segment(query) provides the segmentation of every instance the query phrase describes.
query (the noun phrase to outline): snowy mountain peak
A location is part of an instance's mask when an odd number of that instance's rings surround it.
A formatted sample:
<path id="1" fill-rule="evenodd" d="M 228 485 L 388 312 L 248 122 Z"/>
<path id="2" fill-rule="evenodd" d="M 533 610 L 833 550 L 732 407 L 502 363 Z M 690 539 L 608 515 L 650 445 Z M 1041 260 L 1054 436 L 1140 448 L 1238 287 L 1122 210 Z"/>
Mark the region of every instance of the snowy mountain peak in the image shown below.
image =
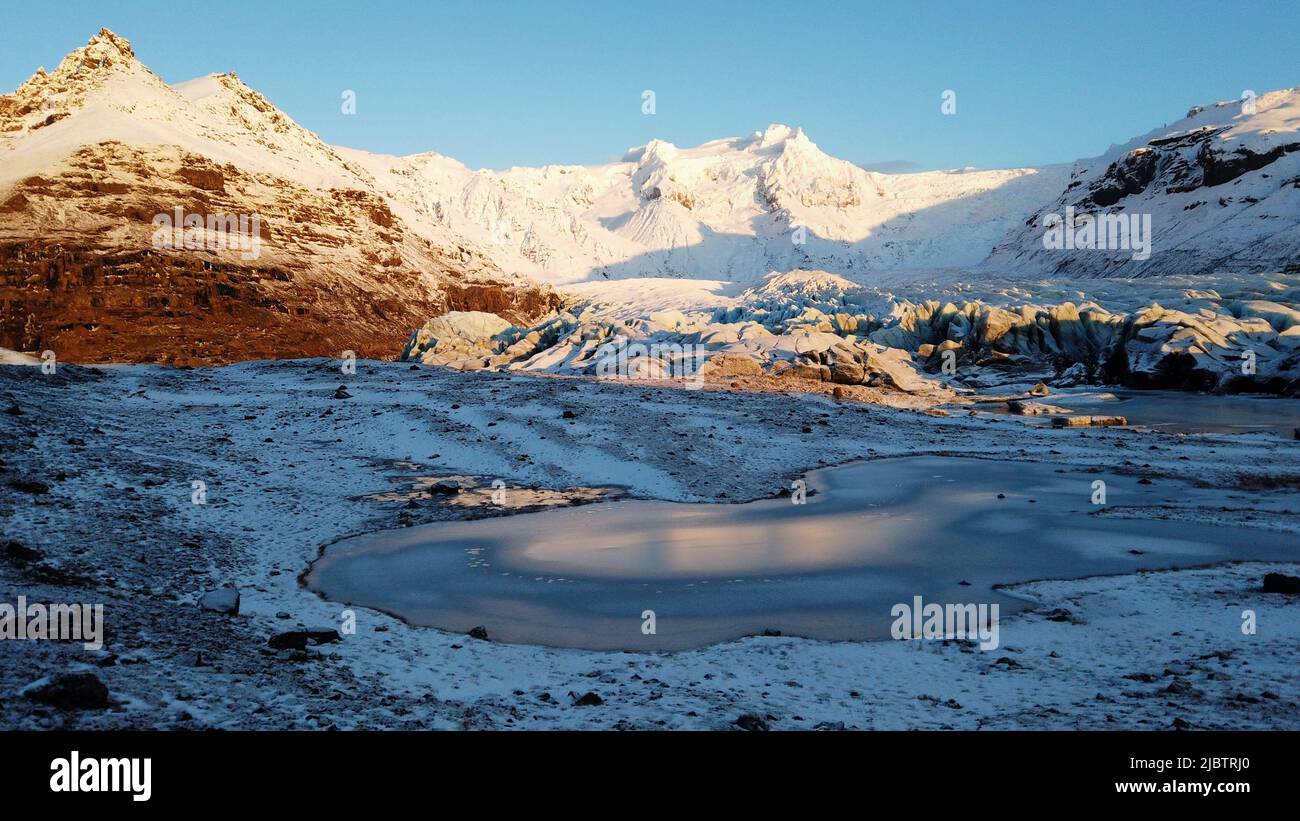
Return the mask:
<path id="1" fill-rule="evenodd" d="M 121 59 L 129 61 L 136 61 L 134 52 L 129 41 L 104 27 L 95 35 L 91 37 L 83 51 L 84 56 L 103 61 Z"/>
<path id="2" fill-rule="evenodd" d="M 54 72 L 48 75 L 46 89 L 54 92 L 85 91 L 102 88 L 114 78 L 137 81 L 157 86 L 166 85 L 137 59 L 129 41 L 115 34 L 107 28 L 103 28 L 89 40 L 86 46 L 74 50 L 64 57 Z"/>
<path id="3" fill-rule="evenodd" d="M 213 74 L 170 87 L 137 60 L 128 42 L 106 30 L 67 56 L 53 73 L 40 72 L 13 93 L 0 98 L 0 262 L 17 296 L 0 303 L 0 345 L 28 350 L 49 346 L 68 356 L 105 355 L 203 362 L 295 351 L 316 355 L 348 349 L 384 354 L 396 347 L 411 325 L 453 305 L 524 317 L 551 307 L 550 291 L 503 276 L 486 255 L 424 213 L 387 198 L 372 174 L 302 127 L 232 73 Z M 158 232 L 159 215 L 209 226 L 201 235 Z M 211 227 L 237 217 L 240 232 Z"/>
<path id="4" fill-rule="evenodd" d="M 752 141 L 759 148 L 768 148 L 789 143 L 802 144 L 815 147 L 805 134 L 801 128 L 788 126 L 781 124 L 772 124 L 762 131 L 754 131 Z"/>
<path id="5" fill-rule="evenodd" d="M 65 56 L 53 72 L 40 69 L 11 94 L 0 96 L 0 133 L 12 139 L 54 124 L 77 110 L 94 102 L 123 105 L 141 97 L 170 96 L 168 86 L 136 59 L 129 42 L 105 28 L 84 45 Z"/>
<path id="6" fill-rule="evenodd" d="M 589 166 L 556 166 L 473 172 L 447 159 L 380 157 L 353 150 L 342 153 L 371 172 L 393 199 L 462 235 L 488 251 L 501 268 L 552 282 L 655 276 L 753 281 L 773 270 L 813 268 L 844 274 L 899 268 L 973 265 L 1029 212 L 1063 188 L 1068 168 L 898 174 L 874 174 L 823 152 L 800 128 L 774 123 L 745 137 L 719 139 L 688 148 L 657 138 L 626 152 L 621 162 Z"/>

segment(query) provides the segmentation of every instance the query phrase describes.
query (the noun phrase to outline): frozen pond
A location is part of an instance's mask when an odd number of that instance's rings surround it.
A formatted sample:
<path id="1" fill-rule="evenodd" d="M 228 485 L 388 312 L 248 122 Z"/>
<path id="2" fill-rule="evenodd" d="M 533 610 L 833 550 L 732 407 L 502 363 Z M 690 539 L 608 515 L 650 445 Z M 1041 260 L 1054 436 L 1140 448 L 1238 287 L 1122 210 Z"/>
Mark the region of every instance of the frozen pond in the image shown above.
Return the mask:
<path id="1" fill-rule="evenodd" d="M 1125 416 L 1131 425 L 1172 433 L 1271 433 L 1290 439 L 1300 424 L 1300 399 L 1257 395 L 1220 395 L 1179 391 L 1110 389 L 1090 390 L 1048 395 L 1037 400 L 1083 414 Z"/>
<path id="2" fill-rule="evenodd" d="M 1112 515 L 1118 508 L 1150 505 L 1251 506 L 1257 496 L 1245 490 L 1201 489 L 1162 479 L 1146 486 L 1129 477 L 1042 464 L 936 457 L 911 457 L 858 463 L 808 474 L 806 504 L 780 498 L 733 505 L 623 501 L 461 522 L 440 523 L 355 537 L 332 545 L 310 569 L 306 583 L 330 601 L 376 608 L 413 623 L 461 633 L 483 624 L 493 640 L 557 646 L 644 651 L 700 646 L 770 629 L 823 639 L 868 639 L 888 637 L 891 607 L 919 595 L 928 603 L 999 603 L 1004 617 L 1021 605 L 992 589 L 993 584 L 1211 563 L 1231 559 L 1300 560 L 1300 544 L 1288 533 Z M 1092 505 L 1094 480 L 1106 481 L 1107 505 Z M 643 634 L 642 615 L 654 610 L 656 634 Z M 1293 496 L 1270 504 L 1296 504 Z"/>

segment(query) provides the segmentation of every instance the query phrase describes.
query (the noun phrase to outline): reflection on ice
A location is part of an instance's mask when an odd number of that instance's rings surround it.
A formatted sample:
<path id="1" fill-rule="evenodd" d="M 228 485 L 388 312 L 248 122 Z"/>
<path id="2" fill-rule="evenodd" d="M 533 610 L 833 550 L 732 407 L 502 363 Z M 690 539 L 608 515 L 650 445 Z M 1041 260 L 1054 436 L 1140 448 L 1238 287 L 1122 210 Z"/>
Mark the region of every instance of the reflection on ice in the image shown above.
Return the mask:
<path id="1" fill-rule="evenodd" d="M 769 629 L 827 639 L 869 639 L 887 636 L 891 606 L 919 595 L 936 602 L 999 602 L 1008 616 L 1019 604 L 994 590 L 995 584 L 1051 577 L 1071 577 L 1240 559 L 1296 559 L 1300 548 L 1289 534 L 1115 514 L 1120 510 L 1164 505 L 1200 508 L 1251 504 L 1246 491 L 1200 489 L 1161 479 L 1142 485 L 1135 476 L 1107 475 L 1048 464 L 933 457 L 875 460 L 808 474 L 808 500 L 801 506 L 786 498 L 731 505 L 697 505 L 643 501 L 618 501 L 482 520 L 434 524 L 349 539 L 329 547 L 307 576 L 308 585 L 333 601 L 382 609 L 415 623 L 461 632 L 481 623 L 495 640 L 563 646 L 652 650 L 699 646 Z M 1100 477 L 1107 483 L 1107 505 L 1092 505 L 1092 483 Z M 656 634 L 641 633 L 641 614 L 655 611 Z"/>

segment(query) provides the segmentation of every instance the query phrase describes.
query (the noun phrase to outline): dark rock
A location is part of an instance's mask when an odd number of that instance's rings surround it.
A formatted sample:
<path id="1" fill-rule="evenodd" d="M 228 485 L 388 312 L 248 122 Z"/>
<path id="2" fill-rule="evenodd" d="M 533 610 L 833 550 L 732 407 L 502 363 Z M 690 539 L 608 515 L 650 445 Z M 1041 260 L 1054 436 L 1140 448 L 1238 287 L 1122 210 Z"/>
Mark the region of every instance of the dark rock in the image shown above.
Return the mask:
<path id="1" fill-rule="evenodd" d="M 305 650 L 309 643 L 316 645 L 341 641 L 341 637 L 334 627 L 322 627 L 320 628 L 310 628 L 288 631 L 276 634 L 269 639 L 267 644 L 272 648 L 282 650 L 290 649 L 299 650 Z"/>
<path id="2" fill-rule="evenodd" d="M 1058 622 L 1068 622 L 1072 620 L 1072 613 L 1068 610 L 1064 608 L 1055 608 L 1046 615 L 1047 620 Z"/>
<path id="3" fill-rule="evenodd" d="M 1300 144 L 1283 144 L 1273 145 L 1269 150 L 1257 153 L 1241 145 L 1228 152 L 1216 151 L 1212 146 L 1211 141 L 1203 143 L 1197 155 L 1197 162 L 1204 171 L 1203 178 L 1205 186 L 1212 187 L 1231 181 L 1250 171 L 1257 170 L 1274 162 L 1285 154 L 1300 149 Z"/>
<path id="4" fill-rule="evenodd" d="M 431 485 L 428 489 L 429 495 L 454 495 L 461 492 L 461 487 L 460 483 L 454 480 L 441 480 Z"/>
<path id="5" fill-rule="evenodd" d="M 352 395 L 346 390 L 346 386 L 340 385 L 332 397 L 335 399 L 345 399 L 352 398 Z"/>
<path id="6" fill-rule="evenodd" d="M 472 628 L 468 633 L 469 637 L 481 640 L 488 640 L 488 633 L 485 627 L 480 625 Z"/>
<path id="7" fill-rule="evenodd" d="M 768 731 L 770 728 L 766 720 L 757 714 L 747 713 L 738 717 L 734 722 L 735 725 L 746 731 Z"/>
<path id="8" fill-rule="evenodd" d="M 563 411 L 562 416 L 563 419 L 576 419 L 576 414 L 571 410 L 567 409 Z"/>
<path id="9" fill-rule="evenodd" d="M 779 637 L 783 634 L 781 631 L 775 629 L 767 628 L 763 630 L 761 635 L 765 637 Z"/>
<path id="10" fill-rule="evenodd" d="M 1145 147 L 1134 150 L 1110 166 L 1091 195 L 1094 202 L 1102 208 L 1108 207 L 1126 196 L 1142 192 L 1152 180 L 1157 168 L 1158 152 Z"/>
<path id="11" fill-rule="evenodd" d="M 94 673 L 77 673 L 59 674 L 52 676 L 48 682 L 25 691 L 25 695 L 30 699 L 64 710 L 103 709 L 109 707 L 109 692 L 107 687 Z"/>
<path id="12" fill-rule="evenodd" d="M 1269 593 L 1300 594 L 1300 577 L 1277 573 L 1269 573 L 1264 577 L 1263 592 Z"/>
<path id="13" fill-rule="evenodd" d="M 593 691 L 589 691 L 580 697 L 570 694 L 573 699 L 573 706 L 599 706 L 604 703 L 603 699 Z"/>
<path id="14" fill-rule="evenodd" d="M 36 480 L 26 479 L 11 479 L 8 484 L 16 490 L 23 492 L 35 494 L 43 494 L 48 493 L 50 489 L 48 484 Z"/>
<path id="15" fill-rule="evenodd" d="M 3 550 L 5 557 L 11 561 L 22 563 L 39 561 L 43 558 L 43 554 L 38 550 L 26 546 L 16 541 L 11 540 L 6 543 Z"/>

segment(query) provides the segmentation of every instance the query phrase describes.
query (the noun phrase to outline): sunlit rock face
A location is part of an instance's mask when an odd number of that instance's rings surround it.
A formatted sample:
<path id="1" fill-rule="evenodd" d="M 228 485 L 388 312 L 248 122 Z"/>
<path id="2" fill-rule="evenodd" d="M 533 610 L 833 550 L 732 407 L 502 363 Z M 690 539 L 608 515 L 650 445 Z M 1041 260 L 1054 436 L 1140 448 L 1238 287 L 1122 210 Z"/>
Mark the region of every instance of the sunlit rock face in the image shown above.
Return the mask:
<path id="1" fill-rule="evenodd" d="M 438 312 L 484 308 L 523 321 L 548 311 L 556 304 L 549 289 L 506 274 L 468 242 L 407 211 L 377 191 L 373 177 L 294 122 L 232 74 L 213 75 L 170 87 L 139 62 L 125 39 L 103 30 L 49 73 L 40 71 L 10 95 L 0 96 L 0 347 L 30 351 L 54 350 L 61 360 L 208 364 L 247 359 L 329 355 L 395 356 L 412 327 Z M 203 227 L 184 230 L 189 217 L 198 217 Z M 228 232 L 224 217 L 232 217 L 238 230 Z M 160 230 L 159 218 L 178 230 Z"/>

